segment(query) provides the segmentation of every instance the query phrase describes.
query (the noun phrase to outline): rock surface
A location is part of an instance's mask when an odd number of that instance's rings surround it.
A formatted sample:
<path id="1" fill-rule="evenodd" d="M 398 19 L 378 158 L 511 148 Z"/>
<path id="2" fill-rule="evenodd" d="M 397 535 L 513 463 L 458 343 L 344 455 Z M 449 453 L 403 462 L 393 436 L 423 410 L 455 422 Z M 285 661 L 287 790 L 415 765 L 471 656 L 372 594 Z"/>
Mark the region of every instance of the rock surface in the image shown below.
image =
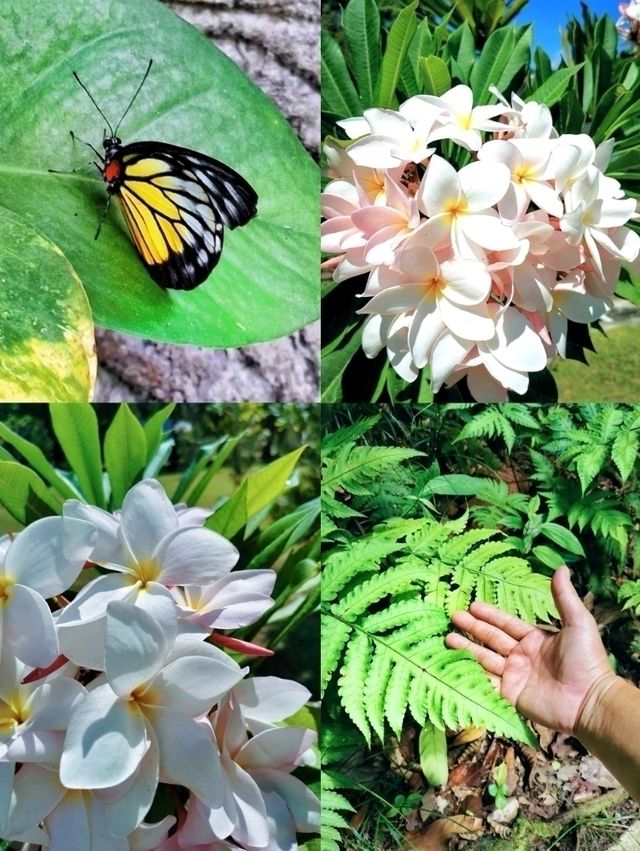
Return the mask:
<path id="1" fill-rule="evenodd" d="M 240 349 L 215 350 L 155 343 L 98 328 L 96 337 L 100 368 L 94 401 L 316 401 L 319 393 L 319 323 L 315 323 L 289 337 Z M 319 147 L 319 4 L 305 0 L 185 0 L 168 3 L 176 12 L 199 28 L 230 56 L 279 107 L 311 154 L 317 158 Z"/>

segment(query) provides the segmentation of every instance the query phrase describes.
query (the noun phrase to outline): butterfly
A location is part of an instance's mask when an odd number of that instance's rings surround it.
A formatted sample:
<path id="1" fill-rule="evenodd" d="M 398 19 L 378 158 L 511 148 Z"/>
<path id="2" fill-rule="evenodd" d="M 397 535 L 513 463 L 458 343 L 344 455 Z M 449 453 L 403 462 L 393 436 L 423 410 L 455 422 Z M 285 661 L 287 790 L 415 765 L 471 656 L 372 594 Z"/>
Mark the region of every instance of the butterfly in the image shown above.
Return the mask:
<path id="1" fill-rule="evenodd" d="M 152 279 L 165 288 L 191 290 L 204 282 L 218 262 L 222 251 L 225 227 L 231 229 L 246 224 L 257 212 L 257 193 L 243 177 L 227 165 L 202 153 L 163 142 L 143 141 L 123 144 L 117 133 L 149 74 L 152 64 L 151 59 L 142 80 L 117 125 L 113 128 L 87 88 L 74 71 L 73 76 L 86 93 L 107 124 L 110 135 L 103 140 L 104 155 L 86 142 L 98 157 L 96 165 L 106 184 L 108 200 L 100 225 L 108 210 L 111 197 L 116 197 L 133 242 Z"/>

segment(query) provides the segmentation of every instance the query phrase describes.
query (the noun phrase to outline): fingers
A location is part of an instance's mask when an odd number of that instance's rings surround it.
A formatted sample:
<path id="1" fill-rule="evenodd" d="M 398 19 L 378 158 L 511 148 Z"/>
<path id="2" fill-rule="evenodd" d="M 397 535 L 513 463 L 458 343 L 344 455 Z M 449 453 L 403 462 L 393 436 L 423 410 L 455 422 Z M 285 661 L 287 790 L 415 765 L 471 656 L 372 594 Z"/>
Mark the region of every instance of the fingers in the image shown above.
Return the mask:
<path id="1" fill-rule="evenodd" d="M 469 612 L 476 620 L 485 622 L 501 630 L 513 639 L 520 641 L 530 632 L 536 628 L 516 617 L 507 614 L 496 607 L 485 603 L 475 602 L 470 607 Z"/>
<path id="2" fill-rule="evenodd" d="M 481 647 L 465 637 L 457 633 L 451 633 L 446 636 L 445 642 L 447 646 L 453 649 L 461 649 L 470 651 L 476 658 L 488 673 L 497 677 L 501 677 L 504 671 L 505 661 L 504 657 L 485 647 Z"/>
<path id="3" fill-rule="evenodd" d="M 575 626 L 583 624 L 587 611 L 571 581 L 569 569 L 563 565 L 556 570 L 552 579 L 551 588 L 555 603 L 563 626 Z"/>
<path id="4" fill-rule="evenodd" d="M 509 655 L 518 642 L 504 631 L 498 627 L 476 617 L 469 612 L 462 611 L 453 614 L 452 621 L 457 627 L 463 630 L 475 639 L 491 649 L 504 656 Z"/>

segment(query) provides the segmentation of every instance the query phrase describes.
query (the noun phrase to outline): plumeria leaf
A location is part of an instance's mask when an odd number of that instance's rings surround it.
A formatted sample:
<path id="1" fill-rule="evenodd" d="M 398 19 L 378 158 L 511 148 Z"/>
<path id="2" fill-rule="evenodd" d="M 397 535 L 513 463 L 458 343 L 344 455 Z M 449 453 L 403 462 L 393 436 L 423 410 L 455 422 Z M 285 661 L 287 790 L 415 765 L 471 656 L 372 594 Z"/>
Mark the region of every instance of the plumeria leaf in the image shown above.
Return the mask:
<path id="1" fill-rule="evenodd" d="M 79 404 L 51 405 L 50 410 L 53 429 L 72 470 L 76 476 L 84 497 L 90 502 L 100 507 L 106 507 L 102 477 L 102 457 L 99 438 L 97 416 L 94 408 L 87 404 Z"/>
<path id="2" fill-rule="evenodd" d="M 395 94 L 406 54 L 417 27 L 416 11 L 418 0 L 412 0 L 400 13 L 394 21 L 389 32 L 381 66 L 377 99 L 377 106 L 388 108 L 394 104 Z"/>
<path id="3" fill-rule="evenodd" d="M 104 458 L 111 485 L 111 503 L 114 508 L 119 508 L 127 491 L 137 480 L 142 473 L 147 461 L 147 440 L 144 428 L 128 406 L 120 405 L 105 435 L 104 442 Z"/>
<path id="4" fill-rule="evenodd" d="M 62 503 L 53 495 L 40 476 L 32 470 L 19 463 L 2 461 L 0 465 L 0 501 L 4 508 L 21 524 L 26 524 L 43 517 L 54 514 L 60 514 L 62 510 Z"/>
<path id="5" fill-rule="evenodd" d="M 0 398 L 20 402 L 51 400 L 63 402 L 88 400 L 92 397 L 96 371 L 93 324 L 89 304 L 78 275 L 57 246 L 31 225 L 6 208 L 0 208 L 0 331 L 3 353 L 0 362 Z"/>

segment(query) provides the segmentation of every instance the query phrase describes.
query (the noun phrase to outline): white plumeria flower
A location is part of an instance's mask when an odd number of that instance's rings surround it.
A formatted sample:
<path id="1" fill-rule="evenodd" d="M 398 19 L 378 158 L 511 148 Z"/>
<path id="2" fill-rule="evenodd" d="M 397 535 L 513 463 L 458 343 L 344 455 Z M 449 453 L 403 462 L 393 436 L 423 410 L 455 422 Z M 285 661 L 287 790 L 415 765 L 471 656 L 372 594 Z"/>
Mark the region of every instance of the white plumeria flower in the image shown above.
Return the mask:
<path id="1" fill-rule="evenodd" d="M 408 162 L 419 163 L 423 162 L 436 150 L 428 144 L 433 126 L 441 110 L 432 107 L 412 123 L 402 114 L 392 110 L 374 108 L 365 110 L 364 119 L 367 125 L 366 135 L 347 148 L 347 153 L 356 165 L 377 169 L 393 168 Z M 348 128 L 353 132 L 355 125 Z M 340 122 L 343 127 L 345 122 Z"/>
<path id="2" fill-rule="evenodd" d="M 118 786 L 131 778 L 122 807 L 125 821 L 134 809 L 133 821 L 141 821 L 151 802 L 155 785 L 149 782 L 150 777 L 188 787 L 210 806 L 219 806 L 225 794 L 218 753 L 206 725 L 195 720 L 209 710 L 246 672 L 221 651 L 207 644 L 191 640 L 169 644 L 165 634 L 148 613 L 136 606 L 113 601 L 108 607 L 105 648 L 105 676 L 93 683 L 91 692 L 73 715 L 69 724 L 60 765 L 60 778 L 66 788 L 97 790 Z M 144 764 L 147 753 L 151 758 Z"/>
<path id="3" fill-rule="evenodd" d="M 393 263 L 397 249 L 413 232 L 420 222 L 420 215 L 416 199 L 408 196 L 399 185 L 387 177 L 387 205 L 368 206 L 354 212 L 352 216 L 352 222 L 364 235 L 366 242 L 363 252 L 363 258 L 367 263 L 389 265 Z"/>
<path id="4" fill-rule="evenodd" d="M 511 176 L 510 185 L 505 195 L 498 203 L 499 212 L 503 218 L 514 221 L 520 219 L 526 212 L 531 201 L 550 215 L 561 217 L 564 212 L 563 204 L 550 182 L 554 176 L 554 169 L 550 167 L 551 145 L 546 145 L 539 139 L 516 139 L 508 141 L 498 140 L 487 142 L 478 153 L 478 161 L 503 163 L 509 168 Z"/>
<path id="5" fill-rule="evenodd" d="M 309 690 L 295 681 L 272 676 L 246 678 L 233 687 L 231 693 L 235 702 L 239 705 L 247 729 L 254 734 L 270 728 L 290 717 L 305 705 L 311 696 Z"/>
<path id="6" fill-rule="evenodd" d="M 47 666 L 60 653 L 51 613 L 45 601 L 64 592 L 75 580 L 93 551 L 97 538 L 97 531 L 93 523 L 60 517 L 48 517 L 35 522 L 14 536 L 4 536 L 0 541 L 0 653 L 13 655 L 23 662 L 34 667 Z"/>
<path id="7" fill-rule="evenodd" d="M 504 105 L 473 106 L 473 92 L 467 85 L 458 85 L 439 97 L 431 95 L 418 95 L 404 103 L 405 115 L 409 110 L 413 114 L 418 114 L 419 105 L 423 104 L 439 109 L 441 114 L 436 118 L 441 126 L 430 133 L 430 141 L 450 139 L 468 149 L 474 151 L 479 150 L 482 144 L 482 137 L 480 131 L 503 131 L 505 125 L 492 119 L 504 113 Z"/>
<path id="8" fill-rule="evenodd" d="M 508 120 L 509 138 L 522 138 L 545 139 L 555 138 L 559 135 L 553 126 L 551 112 L 547 106 L 533 101 L 525 102 L 514 92 L 511 96 L 511 104 L 507 101 L 495 86 L 491 85 L 488 90 L 505 106 L 503 117 Z M 502 132 L 506 129 L 508 125 L 503 125 Z"/>
<path id="9" fill-rule="evenodd" d="M 177 588 L 175 593 L 181 615 L 188 621 L 189 626 L 202 627 L 202 635 L 207 635 L 213 630 L 224 630 L 235 629 L 247 626 L 258 620 L 274 603 L 270 595 L 275 584 L 276 576 L 274 571 L 266 569 L 256 569 L 234 572 L 206 586 L 186 585 L 181 593 Z"/>
<path id="10" fill-rule="evenodd" d="M 419 373 L 409 348 L 408 335 L 413 316 L 409 313 L 400 313 L 395 316 L 390 315 L 374 314 L 369 317 L 362 328 L 362 348 L 367 358 L 374 358 L 386 347 L 387 355 L 390 363 L 399 376 L 409 383 L 416 379 Z"/>
<path id="11" fill-rule="evenodd" d="M 506 250 L 520 247 L 511 229 L 502 224 L 492 206 L 502 200 L 510 185 L 510 171 L 503 163 L 477 162 L 464 167 L 458 173 L 444 158 L 433 155 L 420 186 L 417 198 L 421 210 L 427 214 L 428 220 L 417 229 L 414 238 L 423 237 L 428 247 L 437 248 L 450 242 L 456 257 L 482 260 L 483 250 Z"/>
<path id="12" fill-rule="evenodd" d="M 145 480 L 131 489 L 125 497 L 121 511 L 117 516 L 74 500 L 64 503 L 65 516 L 89 519 L 98 527 L 99 535 L 92 560 L 112 572 L 90 582 L 64 610 L 58 617 L 56 624 L 62 653 L 79 665 L 101 671 L 105 667 L 101 649 L 104 645 L 105 616 L 108 604 L 115 600 L 132 603 L 150 612 L 163 624 L 169 635 L 176 629 L 175 605 L 170 589 L 179 584 L 206 584 L 226 575 L 239 559 L 237 549 L 227 540 L 212 530 L 183 524 L 160 484 L 153 480 Z"/>
<path id="13" fill-rule="evenodd" d="M 324 218 L 321 228 L 321 251 L 329 253 L 339 253 L 350 248 L 364 246 L 366 242 L 366 238 L 360 229 L 354 225 L 352 217 L 361 207 L 360 196 L 354 183 L 344 180 L 330 182 L 323 194 L 323 201 L 322 214 Z"/>
<path id="14" fill-rule="evenodd" d="M 386 204 L 386 179 L 387 175 L 397 182 L 401 179 L 404 169 L 404 164 L 400 163 L 394 168 L 386 169 L 378 169 L 357 165 L 342 145 L 337 144 L 335 140 L 329 139 L 324 144 L 323 149 L 329 166 L 328 171 L 329 176 L 339 180 L 344 179 L 359 187 L 361 194 L 367 199 L 369 204 Z"/>

